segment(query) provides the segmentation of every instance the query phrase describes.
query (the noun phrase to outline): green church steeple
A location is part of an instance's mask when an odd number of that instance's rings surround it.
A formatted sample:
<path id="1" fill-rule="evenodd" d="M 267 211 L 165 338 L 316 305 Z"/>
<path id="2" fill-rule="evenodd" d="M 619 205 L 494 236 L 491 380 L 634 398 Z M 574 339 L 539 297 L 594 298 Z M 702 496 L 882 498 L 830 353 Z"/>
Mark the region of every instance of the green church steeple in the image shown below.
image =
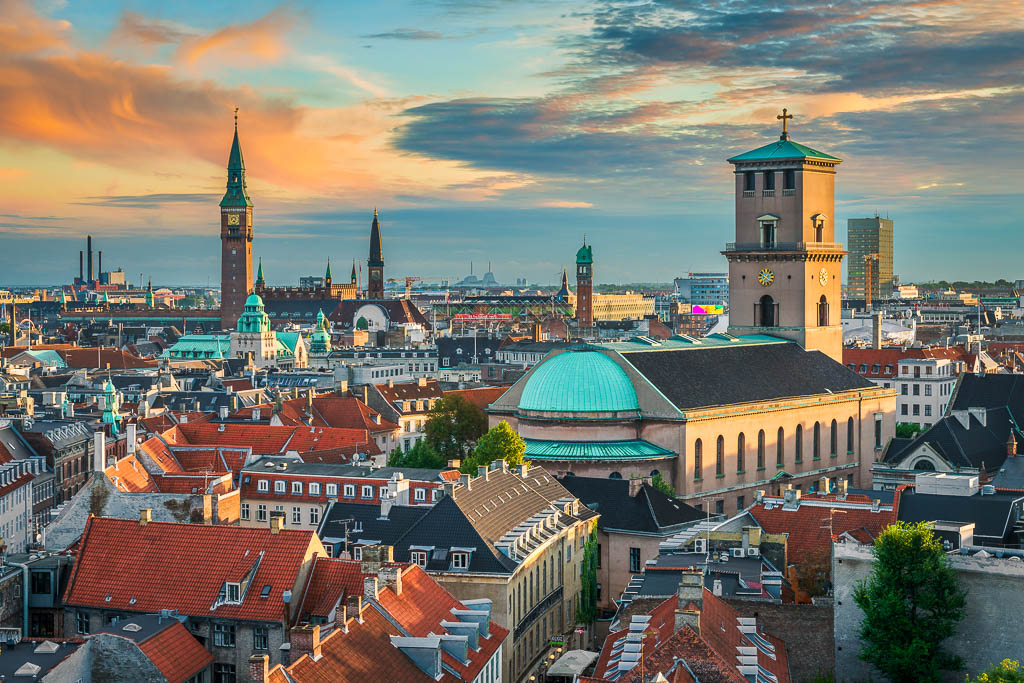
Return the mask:
<path id="1" fill-rule="evenodd" d="M 237 121 L 237 107 L 235 113 L 235 120 L 234 135 L 228 163 L 228 176 L 226 192 L 220 204 L 221 207 L 251 207 L 252 203 L 247 194 L 244 162 L 238 136 Z"/>
<path id="2" fill-rule="evenodd" d="M 325 277 L 326 282 L 332 282 L 332 274 L 330 260 L 328 257 L 327 263 L 327 267 Z"/>
<path id="3" fill-rule="evenodd" d="M 255 284 L 261 286 L 265 285 L 264 276 L 262 266 L 262 259 L 260 256 L 258 267 L 257 275 L 256 279 Z"/>

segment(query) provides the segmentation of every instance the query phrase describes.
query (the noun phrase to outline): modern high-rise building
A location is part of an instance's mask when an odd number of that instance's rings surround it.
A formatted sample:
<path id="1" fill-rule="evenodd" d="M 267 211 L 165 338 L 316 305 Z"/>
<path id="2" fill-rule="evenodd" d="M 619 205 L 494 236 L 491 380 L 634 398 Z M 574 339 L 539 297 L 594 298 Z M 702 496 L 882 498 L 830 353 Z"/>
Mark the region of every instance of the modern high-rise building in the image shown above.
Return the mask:
<path id="1" fill-rule="evenodd" d="M 893 281 L 893 220 L 875 216 L 868 218 L 848 219 L 848 244 L 849 254 L 847 284 L 849 299 L 862 300 L 866 298 L 866 258 L 870 261 L 871 275 L 871 297 L 873 301 L 892 299 Z"/>

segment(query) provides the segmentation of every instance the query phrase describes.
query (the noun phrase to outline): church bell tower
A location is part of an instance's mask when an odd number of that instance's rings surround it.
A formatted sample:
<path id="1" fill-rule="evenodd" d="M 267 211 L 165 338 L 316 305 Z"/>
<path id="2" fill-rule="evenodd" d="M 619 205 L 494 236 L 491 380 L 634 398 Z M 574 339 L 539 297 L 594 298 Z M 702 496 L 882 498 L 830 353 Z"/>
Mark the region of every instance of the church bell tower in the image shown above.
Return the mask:
<path id="1" fill-rule="evenodd" d="M 579 327 L 588 329 L 594 326 L 592 289 L 593 283 L 593 262 L 592 247 L 584 242 L 583 246 L 578 250 L 576 258 L 576 282 L 577 286 L 576 303 L 576 319 Z"/>
<path id="2" fill-rule="evenodd" d="M 234 329 L 244 310 L 246 298 L 253 290 L 252 247 L 253 236 L 252 213 L 252 203 L 247 194 L 244 164 L 238 136 L 236 107 L 234 135 L 228 162 L 226 192 L 220 204 L 221 214 L 222 265 L 221 286 L 221 324 L 224 329 Z"/>
<path id="3" fill-rule="evenodd" d="M 729 263 L 730 309 L 729 332 L 736 335 L 764 334 L 793 340 L 808 350 L 819 350 L 840 363 L 842 359 L 841 298 L 841 263 L 846 251 L 835 241 L 834 180 L 839 159 L 790 140 L 787 123 L 792 117 L 785 108 L 779 117 L 784 127 L 778 141 L 728 159 L 735 169 L 735 242 L 727 244 L 724 253 Z"/>
<path id="4" fill-rule="evenodd" d="M 367 299 L 384 299 L 384 277 L 383 272 L 384 264 L 382 253 L 381 237 L 377 210 L 375 207 L 371 228 L 369 257 L 367 262 L 369 279 L 367 290 Z"/>

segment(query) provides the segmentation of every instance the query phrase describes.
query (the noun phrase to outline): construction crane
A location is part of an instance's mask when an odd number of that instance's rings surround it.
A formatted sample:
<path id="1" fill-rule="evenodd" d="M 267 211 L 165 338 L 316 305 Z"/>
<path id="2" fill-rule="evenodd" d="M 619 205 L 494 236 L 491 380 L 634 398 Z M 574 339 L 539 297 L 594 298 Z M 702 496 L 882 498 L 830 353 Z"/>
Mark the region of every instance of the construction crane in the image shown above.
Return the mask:
<path id="1" fill-rule="evenodd" d="M 877 272 L 877 265 L 880 255 L 879 253 L 864 254 L 865 276 L 865 311 L 871 312 L 872 296 L 872 262 L 875 264 Z"/>

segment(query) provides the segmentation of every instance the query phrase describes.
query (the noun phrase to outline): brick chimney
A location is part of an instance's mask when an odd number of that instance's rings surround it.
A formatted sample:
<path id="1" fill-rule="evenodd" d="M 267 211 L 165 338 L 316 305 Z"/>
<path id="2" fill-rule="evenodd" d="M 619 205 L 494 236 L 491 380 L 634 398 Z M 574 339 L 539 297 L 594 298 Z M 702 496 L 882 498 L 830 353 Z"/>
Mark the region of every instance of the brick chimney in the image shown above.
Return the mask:
<path id="1" fill-rule="evenodd" d="M 348 619 L 347 608 L 346 604 L 338 604 L 335 610 L 335 626 L 343 632 L 347 632 L 347 623 Z"/>
<path id="2" fill-rule="evenodd" d="M 279 515 L 277 516 L 272 516 L 270 519 L 270 532 L 275 535 L 279 534 L 283 527 L 284 523 L 284 517 Z"/>
<path id="3" fill-rule="evenodd" d="M 700 633 L 700 620 L 703 598 L 703 569 L 683 568 L 677 594 L 677 608 L 675 612 L 675 620 L 674 631 L 678 631 L 685 626 L 690 626 L 695 632 Z"/>
<path id="4" fill-rule="evenodd" d="M 345 605 L 346 619 L 351 618 L 355 619 L 361 623 L 361 613 L 363 608 L 362 597 L 361 595 L 348 595 L 345 599 Z"/>
<path id="5" fill-rule="evenodd" d="M 384 567 L 378 572 L 379 585 L 389 588 L 397 595 L 401 595 L 402 591 L 402 571 L 400 567 L 396 566 Z"/>
<path id="6" fill-rule="evenodd" d="M 384 564 L 393 563 L 393 546 L 387 545 L 371 545 L 362 548 L 360 569 L 361 573 L 369 575 L 375 575 L 381 570 Z"/>
<path id="7" fill-rule="evenodd" d="M 635 497 L 643 490 L 643 486 L 645 483 L 649 485 L 653 484 L 653 479 L 649 476 L 633 478 L 629 479 L 629 490 L 628 492 L 630 497 Z"/>
<path id="8" fill-rule="evenodd" d="M 261 682 L 265 681 L 269 673 L 269 659 L 268 655 L 252 655 L 249 659 L 249 681 L 256 682 Z"/>
<path id="9" fill-rule="evenodd" d="M 425 377 L 419 377 L 417 381 L 419 387 L 426 387 L 427 385 L 427 378 Z"/>
<path id="10" fill-rule="evenodd" d="M 829 493 L 830 485 L 828 476 L 822 476 L 819 481 L 819 494 L 822 495 Z"/>
<path id="11" fill-rule="evenodd" d="M 375 600 L 379 593 L 379 582 L 377 576 L 368 576 L 364 578 L 364 595 L 367 600 Z"/>
<path id="12" fill-rule="evenodd" d="M 145 526 L 152 521 L 152 509 L 140 509 L 140 513 L 139 522 L 140 526 Z"/>
<path id="13" fill-rule="evenodd" d="M 303 624 L 292 628 L 290 634 L 291 649 L 293 661 L 296 661 L 304 655 L 310 655 L 313 659 L 317 659 L 321 656 L 320 625 Z"/>

